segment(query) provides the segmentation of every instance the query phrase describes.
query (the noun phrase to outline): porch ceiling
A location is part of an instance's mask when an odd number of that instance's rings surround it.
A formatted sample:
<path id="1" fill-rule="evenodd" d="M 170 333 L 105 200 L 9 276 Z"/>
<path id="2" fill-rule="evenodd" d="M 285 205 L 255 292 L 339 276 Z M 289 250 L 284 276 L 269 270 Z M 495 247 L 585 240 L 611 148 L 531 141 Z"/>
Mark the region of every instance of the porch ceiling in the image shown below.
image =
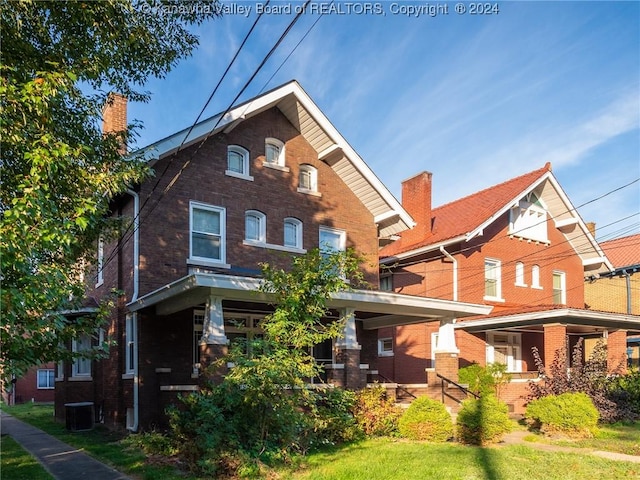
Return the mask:
<path id="1" fill-rule="evenodd" d="M 571 333 L 594 333 L 606 330 L 626 330 L 631 334 L 640 334 L 640 316 L 576 309 L 554 309 L 497 317 L 483 318 L 475 320 L 464 320 L 456 323 L 455 328 L 462 329 L 471 333 L 502 329 L 515 329 L 542 330 L 545 324 L 562 324 L 567 326 Z"/>
<path id="2" fill-rule="evenodd" d="M 489 306 L 376 291 L 353 290 L 335 293 L 327 304 L 330 309 L 351 308 L 364 314 L 357 318 L 362 321 L 365 329 L 375 329 L 388 326 L 401 325 L 443 319 L 449 319 L 489 314 L 492 308 Z M 153 308 L 156 314 L 163 316 L 201 305 L 212 295 L 227 300 L 269 304 L 273 302 L 273 295 L 258 291 L 263 281 L 256 278 L 216 274 L 205 274 L 197 273 L 182 278 L 142 297 L 127 305 L 132 312 Z"/>

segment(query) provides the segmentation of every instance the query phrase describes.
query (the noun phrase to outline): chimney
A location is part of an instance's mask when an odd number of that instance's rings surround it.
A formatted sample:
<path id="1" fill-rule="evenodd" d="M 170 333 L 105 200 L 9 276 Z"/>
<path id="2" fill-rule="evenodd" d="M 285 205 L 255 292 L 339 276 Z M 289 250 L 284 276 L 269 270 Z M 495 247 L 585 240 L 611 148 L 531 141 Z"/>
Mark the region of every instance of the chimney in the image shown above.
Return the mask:
<path id="1" fill-rule="evenodd" d="M 404 233 L 402 238 L 409 236 L 416 241 L 423 239 L 431 233 L 431 207 L 432 185 L 432 173 L 424 171 L 402 182 L 402 205 L 414 219 L 417 224 L 414 229 Z"/>
<path id="2" fill-rule="evenodd" d="M 127 98 L 118 93 L 111 92 L 103 109 L 103 125 L 102 129 L 104 134 L 111 133 L 121 133 L 122 140 L 121 153 L 126 155 L 127 147 L 123 132 L 126 132 L 127 128 Z"/>
<path id="3" fill-rule="evenodd" d="M 596 223 L 594 222 L 587 222 L 586 224 L 587 228 L 593 237 L 595 238 L 596 234 Z"/>

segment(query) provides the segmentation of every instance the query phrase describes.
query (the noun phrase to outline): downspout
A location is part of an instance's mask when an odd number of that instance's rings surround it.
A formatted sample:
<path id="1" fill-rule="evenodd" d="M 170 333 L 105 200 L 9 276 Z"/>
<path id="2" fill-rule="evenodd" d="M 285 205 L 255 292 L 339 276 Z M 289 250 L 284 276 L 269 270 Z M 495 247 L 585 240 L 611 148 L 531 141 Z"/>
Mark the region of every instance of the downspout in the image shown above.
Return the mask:
<path id="1" fill-rule="evenodd" d="M 447 257 L 448 259 L 452 261 L 453 267 L 453 301 L 458 301 L 458 275 L 457 260 L 450 254 L 445 250 L 444 246 L 441 245 L 440 248 L 441 253 Z"/>
<path id="2" fill-rule="evenodd" d="M 631 314 L 632 312 L 631 290 L 630 277 L 630 276 L 629 272 L 625 270 L 623 273 L 625 277 L 626 282 L 627 310 L 627 314 Z"/>
<path id="3" fill-rule="evenodd" d="M 134 201 L 134 214 L 133 223 L 134 227 L 133 264 L 133 293 L 130 301 L 132 302 L 137 300 L 139 293 L 139 217 L 140 210 L 139 195 L 134 191 L 128 188 L 127 193 L 133 197 Z M 128 429 L 134 432 L 138 430 L 139 420 L 139 383 L 138 360 L 138 316 L 136 311 L 132 315 L 132 329 L 134 333 L 134 346 L 133 350 L 134 364 L 133 393 L 133 425 Z"/>

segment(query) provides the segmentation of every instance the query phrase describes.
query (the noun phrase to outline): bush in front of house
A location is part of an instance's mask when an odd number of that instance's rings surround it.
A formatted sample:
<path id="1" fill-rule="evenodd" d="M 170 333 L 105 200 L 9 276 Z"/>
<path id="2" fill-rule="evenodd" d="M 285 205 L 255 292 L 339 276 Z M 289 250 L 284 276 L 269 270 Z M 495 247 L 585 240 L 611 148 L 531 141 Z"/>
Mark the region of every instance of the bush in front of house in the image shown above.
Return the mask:
<path id="1" fill-rule="evenodd" d="M 387 398 L 385 388 L 380 385 L 376 385 L 370 388 L 366 388 L 356 393 L 356 402 L 353 409 L 353 414 L 358 425 L 367 436 L 393 436 L 398 434 L 398 422 L 403 413 L 402 409 L 394 404 L 392 400 Z"/>
<path id="2" fill-rule="evenodd" d="M 559 434 L 574 437 L 592 437 L 596 431 L 599 418 L 598 410 L 589 396 L 581 392 L 575 393 L 565 393 L 558 395 L 549 395 L 533 401 L 527 405 L 525 416 L 527 423 L 533 428 L 537 429 L 546 434 L 553 435 Z"/>
<path id="3" fill-rule="evenodd" d="M 504 435 L 512 430 L 513 425 L 508 415 L 508 408 L 506 404 L 498 399 L 495 395 L 490 394 L 486 394 L 479 398 L 471 398 L 462 402 L 462 407 L 457 416 L 457 439 L 462 443 L 477 445 L 484 445 L 498 442 L 502 439 Z"/>
<path id="4" fill-rule="evenodd" d="M 423 440 L 433 442 L 444 442 L 450 439 L 454 434 L 452 420 L 450 415 L 446 410 L 444 404 L 426 397 L 420 397 L 414 400 L 399 420 L 399 433 L 404 437 L 415 440 Z"/>

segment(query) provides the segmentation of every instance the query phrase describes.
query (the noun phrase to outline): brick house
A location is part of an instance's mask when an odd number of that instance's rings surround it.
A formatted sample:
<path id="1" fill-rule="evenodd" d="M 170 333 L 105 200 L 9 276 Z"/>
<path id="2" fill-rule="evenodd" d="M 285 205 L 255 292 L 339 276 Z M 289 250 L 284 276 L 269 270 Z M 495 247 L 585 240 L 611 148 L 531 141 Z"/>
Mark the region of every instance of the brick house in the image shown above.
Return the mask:
<path id="1" fill-rule="evenodd" d="M 81 349 L 102 339 L 115 340 L 106 359 L 62 364 L 56 384 L 56 417 L 63 421 L 70 404 L 92 405 L 96 420 L 114 428 L 136 429 L 164 425 L 164 409 L 180 394 L 198 390 L 204 366 L 223 355 L 232 339 L 260 334 L 259 321 L 273 309 L 268 295 L 258 294 L 260 262 L 282 264 L 284 256 L 301 254 L 320 245 L 339 250 L 352 246 L 371 260 L 361 267 L 372 290 L 354 290 L 334 295 L 329 308 L 348 317 L 343 337 L 313 349 L 317 360 L 325 365 L 329 382 L 355 389 L 365 385 L 368 372 L 376 368 L 378 348 L 377 329 L 389 326 L 489 313 L 489 306 L 378 291 L 378 249 L 415 222 L 349 145 L 295 80 L 145 148 L 144 152 L 157 175 L 112 202 L 112 214 L 130 219 L 130 228 L 118 239 L 98 244 L 98 265 L 86 297 L 101 299 L 114 288 L 124 292 L 113 313 L 110 324 L 94 337 L 77 338 L 69 348 Z M 125 102 L 115 102 L 105 114 L 105 129 L 113 130 L 112 123 L 126 125 Z"/>
<path id="2" fill-rule="evenodd" d="M 54 400 L 55 376 L 56 367 L 54 363 L 47 363 L 29 369 L 24 375 L 12 381 L 4 382 L 2 396 L 2 401 L 9 405 L 28 402 L 43 403 L 52 403 Z"/>
<path id="3" fill-rule="evenodd" d="M 381 287 L 394 292 L 489 305 L 494 308 L 489 316 L 455 320 L 448 324 L 433 322 L 379 329 L 379 342 L 388 346 L 376 365 L 382 375 L 408 388 L 426 387 L 431 381 L 433 369 L 454 381 L 458 380 L 457 369 L 476 362 L 482 365 L 493 362 L 505 363 L 513 379 L 501 396 L 515 412 L 522 412 L 527 380 L 537 376 L 531 347 L 537 347 L 543 361 L 548 367 L 558 349 L 572 349 L 579 338 L 607 338 L 609 366 L 612 370 L 625 366 L 627 333 L 640 332 L 640 316 L 623 313 L 602 312 L 585 307 L 585 278 L 607 274 L 613 270 L 613 266 L 580 217 L 551 171 L 551 164 L 544 167 L 437 208 L 431 206 L 432 174 L 424 172 L 402 183 L 402 204 L 418 223 L 414 229 L 400 233 L 401 239 L 381 249 Z"/>
<path id="4" fill-rule="evenodd" d="M 640 233 L 607 241 L 601 242 L 601 247 L 613 265 L 614 270 L 603 275 L 591 277 L 585 285 L 585 301 L 590 309 L 640 315 L 640 255 Z M 633 367 L 640 368 L 640 336 L 628 336 L 627 343 L 628 364 Z"/>

